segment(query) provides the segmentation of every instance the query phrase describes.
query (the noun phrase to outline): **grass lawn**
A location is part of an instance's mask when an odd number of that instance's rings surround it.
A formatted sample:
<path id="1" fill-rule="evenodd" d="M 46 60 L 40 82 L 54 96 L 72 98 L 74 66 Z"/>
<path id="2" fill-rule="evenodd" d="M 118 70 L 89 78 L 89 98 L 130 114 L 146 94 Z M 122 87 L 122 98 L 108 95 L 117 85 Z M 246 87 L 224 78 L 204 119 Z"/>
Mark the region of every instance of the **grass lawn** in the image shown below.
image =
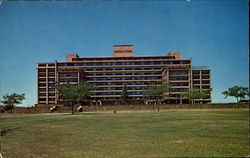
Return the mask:
<path id="1" fill-rule="evenodd" d="M 157 112 L 126 112 L 114 114 L 112 113 L 89 113 L 74 115 L 65 114 L 61 115 L 30 114 L 0 115 L 0 128 L 8 131 L 0 136 L 1 152 L 4 158 L 28 158 L 32 157 L 37 158 L 42 158 L 46 157 L 53 158 L 66 158 L 88 157 L 92 158 L 99 157 L 243 157 L 249 155 L 248 130 L 249 132 L 248 122 L 249 116 L 248 109 L 201 109 L 191 110 L 168 110 Z"/>

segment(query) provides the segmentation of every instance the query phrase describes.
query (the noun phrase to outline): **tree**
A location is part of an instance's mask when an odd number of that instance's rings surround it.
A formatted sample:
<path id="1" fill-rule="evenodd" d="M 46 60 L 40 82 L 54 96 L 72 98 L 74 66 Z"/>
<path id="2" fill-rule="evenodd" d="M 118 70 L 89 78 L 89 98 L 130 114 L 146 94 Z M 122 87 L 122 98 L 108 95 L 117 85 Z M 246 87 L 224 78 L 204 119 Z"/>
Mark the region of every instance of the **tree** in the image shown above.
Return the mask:
<path id="1" fill-rule="evenodd" d="M 169 83 L 165 81 L 161 81 L 161 83 L 159 84 L 153 84 L 147 87 L 146 91 L 144 92 L 144 96 L 149 99 L 154 100 L 155 104 L 158 102 L 160 102 L 170 94 L 167 92 L 170 92 L 170 87 Z"/>
<path id="2" fill-rule="evenodd" d="M 191 88 L 192 89 L 188 89 L 183 95 L 184 97 L 189 99 L 189 103 L 191 100 L 191 104 L 195 103 L 194 102 L 194 99 L 198 99 L 197 98 L 199 94 L 197 93 L 199 93 L 199 89 Z"/>
<path id="3" fill-rule="evenodd" d="M 94 89 L 93 85 L 86 82 L 82 82 L 78 84 L 73 84 L 67 83 L 63 84 L 59 84 L 55 87 L 58 89 L 59 93 L 60 96 L 67 101 L 69 101 L 71 104 L 72 110 L 72 114 L 74 114 L 74 106 L 78 104 L 80 101 L 84 101 L 85 100 L 92 95 L 92 90 L 94 90 Z"/>
<path id="4" fill-rule="evenodd" d="M 201 90 L 200 88 L 200 91 L 198 95 L 200 97 L 197 99 L 202 99 L 202 103 L 204 100 L 204 99 L 208 99 L 210 94 L 212 90 L 212 88 L 210 88 L 206 90 Z"/>
<path id="5" fill-rule="evenodd" d="M 221 93 L 221 94 L 225 96 L 224 98 L 227 98 L 228 96 L 235 97 L 237 101 L 237 104 L 241 98 L 242 99 L 243 99 L 247 97 L 248 95 L 249 97 L 249 89 L 247 87 L 239 86 L 236 86 L 228 88 L 228 90 Z M 239 106 L 238 107 L 239 109 Z"/>
<path id="6" fill-rule="evenodd" d="M 124 87 L 123 91 L 121 95 L 121 99 L 122 103 L 123 103 L 127 104 L 128 102 L 129 97 L 128 92 L 126 85 L 124 85 Z"/>
<path id="7" fill-rule="evenodd" d="M 12 112 L 15 108 L 15 106 L 22 103 L 22 102 L 25 98 L 25 94 L 18 94 L 14 93 L 12 94 L 8 95 L 10 94 L 3 95 L 3 100 L 1 101 L 4 105 L 4 112 L 5 110 L 8 114 L 9 112 L 12 113 Z"/>
<path id="8" fill-rule="evenodd" d="M 205 99 L 209 98 L 209 94 L 212 89 L 204 90 L 193 88 L 189 89 L 182 95 L 187 98 L 191 101 L 191 105 L 192 104 L 194 103 L 194 99 L 202 99 L 204 102 L 204 98 Z"/>

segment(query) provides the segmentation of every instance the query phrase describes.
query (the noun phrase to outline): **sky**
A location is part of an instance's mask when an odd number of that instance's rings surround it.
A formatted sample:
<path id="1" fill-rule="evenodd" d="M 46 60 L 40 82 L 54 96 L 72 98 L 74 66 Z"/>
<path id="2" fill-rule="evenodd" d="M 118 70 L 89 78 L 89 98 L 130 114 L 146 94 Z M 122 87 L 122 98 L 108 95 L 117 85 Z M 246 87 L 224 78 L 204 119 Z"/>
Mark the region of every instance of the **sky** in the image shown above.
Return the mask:
<path id="1" fill-rule="evenodd" d="M 65 61 L 65 55 L 68 53 L 76 53 L 81 57 L 112 56 L 113 50 L 113 45 L 134 45 L 134 56 L 143 56 L 166 55 L 169 51 L 180 51 L 183 59 L 192 58 L 192 64 L 198 66 L 206 65 L 211 69 L 212 103 L 234 102 L 237 100 L 229 96 L 226 100 L 220 93 L 233 86 L 249 86 L 249 61 L 248 2 L 247 0 L 199 0 L 133 1 L 129 1 L 77 1 L 73 2 L 63 1 L 34 2 L 16 1 L 2 2 L 0 6 L 0 96 L 9 93 L 25 93 L 26 98 L 20 106 L 33 106 L 36 102 L 36 64 L 39 62 L 46 62 Z"/>

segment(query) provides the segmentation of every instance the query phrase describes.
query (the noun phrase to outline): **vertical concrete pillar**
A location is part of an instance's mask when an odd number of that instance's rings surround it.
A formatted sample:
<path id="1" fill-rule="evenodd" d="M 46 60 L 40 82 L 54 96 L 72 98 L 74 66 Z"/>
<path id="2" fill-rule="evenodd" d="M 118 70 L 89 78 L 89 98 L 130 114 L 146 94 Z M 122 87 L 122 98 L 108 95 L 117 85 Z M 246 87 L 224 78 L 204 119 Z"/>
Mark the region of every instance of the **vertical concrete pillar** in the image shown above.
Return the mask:
<path id="1" fill-rule="evenodd" d="M 48 83 L 49 81 L 48 76 L 49 78 L 48 71 L 48 64 L 46 64 L 46 104 L 50 103 L 49 102 L 49 97 L 48 92 L 49 94 Z"/>
<path id="2" fill-rule="evenodd" d="M 56 85 L 58 82 L 57 69 L 57 61 L 55 61 L 55 104 L 58 104 L 58 95 L 57 97 L 58 92 L 56 86 Z"/>

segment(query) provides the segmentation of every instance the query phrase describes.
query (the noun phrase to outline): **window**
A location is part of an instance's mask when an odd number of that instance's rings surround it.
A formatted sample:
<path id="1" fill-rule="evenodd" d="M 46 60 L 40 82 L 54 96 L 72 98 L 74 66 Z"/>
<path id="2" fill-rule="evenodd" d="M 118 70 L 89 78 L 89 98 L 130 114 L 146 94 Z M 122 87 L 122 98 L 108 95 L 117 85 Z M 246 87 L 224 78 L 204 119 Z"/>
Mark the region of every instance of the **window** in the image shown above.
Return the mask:
<path id="1" fill-rule="evenodd" d="M 209 89 L 211 87 L 207 86 L 202 86 L 202 89 Z"/>
<path id="2" fill-rule="evenodd" d="M 134 70 L 141 70 L 141 68 L 134 68 Z"/>
<path id="3" fill-rule="evenodd" d="M 181 61 L 181 64 L 190 64 L 190 61 Z"/>
<path id="4" fill-rule="evenodd" d="M 107 69 L 104 69 L 108 71 L 113 70 L 113 68 L 105 68 Z M 101 70 L 102 70 L 102 69 L 101 68 Z"/>
<path id="5" fill-rule="evenodd" d="M 46 90 L 46 88 L 39 88 L 38 91 L 43 92 L 47 91 Z"/>
<path id="6" fill-rule="evenodd" d="M 193 81 L 193 84 L 200 84 L 200 81 Z"/>
<path id="7" fill-rule="evenodd" d="M 154 65 L 158 65 L 162 63 L 159 61 L 154 61 L 153 63 Z"/>
<path id="8" fill-rule="evenodd" d="M 194 77 L 193 75 L 193 79 L 200 79 L 200 76 L 195 75 Z"/>
<path id="9" fill-rule="evenodd" d="M 202 81 L 202 84 L 210 84 L 210 81 L 209 80 L 206 80 Z"/>
<path id="10" fill-rule="evenodd" d="M 196 71 L 194 70 L 193 69 L 192 74 L 200 74 L 200 71 Z"/>
<path id="11" fill-rule="evenodd" d="M 204 70 L 203 69 L 202 74 L 209 74 L 209 70 Z"/>
<path id="12" fill-rule="evenodd" d="M 169 73 L 171 74 L 169 75 L 187 75 L 189 73 L 186 71 L 173 71 Z"/>
<path id="13" fill-rule="evenodd" d="M 48 72 L 55 72 L 55 69 L 54 68 L 50 68 L 49 67 Z"/>
<path id="14" fill-rule="evenodd" d="M 55 91 L 55 88 L 49 88 L 49 91 Z"/>
<path id="15" fill-rule="evenodd" d="M 55 81 L 55 79 L 53 78 L 49 78 L 48 81 Z"/>
<path id="16" fill-rule="evenodd" d="M 202 79 L 209 79 L 209 75 L 202 75 Z"/>
<path id="17" fill-rule="evenodd" d="M 160 70 L 162 68 L 158 67 L 155 67 L 152 69 L 156 70 Z"/>
<path id="18" fill-rule="evenodd" d="M 163 61 L 163 64 L 170 64 L 170 62 L 168 61 Z"/>
<path id="19" fill-rule="evenodd" d="M 186 76 L 183 76 L 179 77 L 170 77 L 170 80 L 188 80 L 188 77 Z"/>
<path id="20" fill-rule="evenodd" d="M 39 96 L 46 96 L 46 93 L 39 93 Z"/>
<path id="21" fill-rule="evenodd" d="M 49 101 L 55 101 L 55 98 L 49 98 Z"/>
<path id="22" fill-rule="evenodd" d="M 49 87 L 54 87 L 56 85 L 53 83 L 49 83 Z"/>
<path id="23" fill-rule="evenodd" d="M 49 96 L 55 96 L 55 93 L 49 93 Z"/>
<path id="24" fill-rule="evenodd" d="M 38 72 L 46 72 L 46 69 L 42 69 L 40 68 L 39 67 Z"/>
<path id="25" fill-rule="evenodd" d="M 45 67 L 47 65 L 45 64 L 38 64 L 39 67 Z"/>
<path id="26" fill-rule="evenodd" d="M 173 61 L 173 64 L 180 64 L 180 61 Z"/>
<path id="27" fill-rule="evenodd" d="M 46 85 L 46 83 L 39 83 L 39 85 L 38 83 L 39 87 L 45 87 Z"/>
<path id="28" fill-rule="evenodd" d="M 38 80 L 39 82 L 43 82 L 46 81 L 46 78 L 39 78 Z"/>
<path id="29" fill-rule="evenodd" d="M 86 69 L 86 71 L 95 71 L 91 68 L 87 68 L 89 69 Z M 98 69 L 97 71 L 99 71 Z"/>
<path id="30" fill-rule="evenodd" d="M 46 77 L 46 73 L 39 73 L 38 76 L 41 77 Z"/>
<path id="31" fill-rule="evenodd" d="M 49 76 L 55 76 L 55 73 L 49 73 L 48 77 Z"/>
<path id="32" fill-rule="evenodd" d="M 47 65 L 49 66 L 54 66 L 56 64 L 52 63 L 50 64 Z"/>
<path id="33" fill-rule="evenodd" d="M 132 68 L 126 68 L 123 70 L 132 70 Z"/>
<path id="34" fill-rule="evenodd" d="M 46 98 L 39 98 L 39 101 L 46 101 Z"/>

